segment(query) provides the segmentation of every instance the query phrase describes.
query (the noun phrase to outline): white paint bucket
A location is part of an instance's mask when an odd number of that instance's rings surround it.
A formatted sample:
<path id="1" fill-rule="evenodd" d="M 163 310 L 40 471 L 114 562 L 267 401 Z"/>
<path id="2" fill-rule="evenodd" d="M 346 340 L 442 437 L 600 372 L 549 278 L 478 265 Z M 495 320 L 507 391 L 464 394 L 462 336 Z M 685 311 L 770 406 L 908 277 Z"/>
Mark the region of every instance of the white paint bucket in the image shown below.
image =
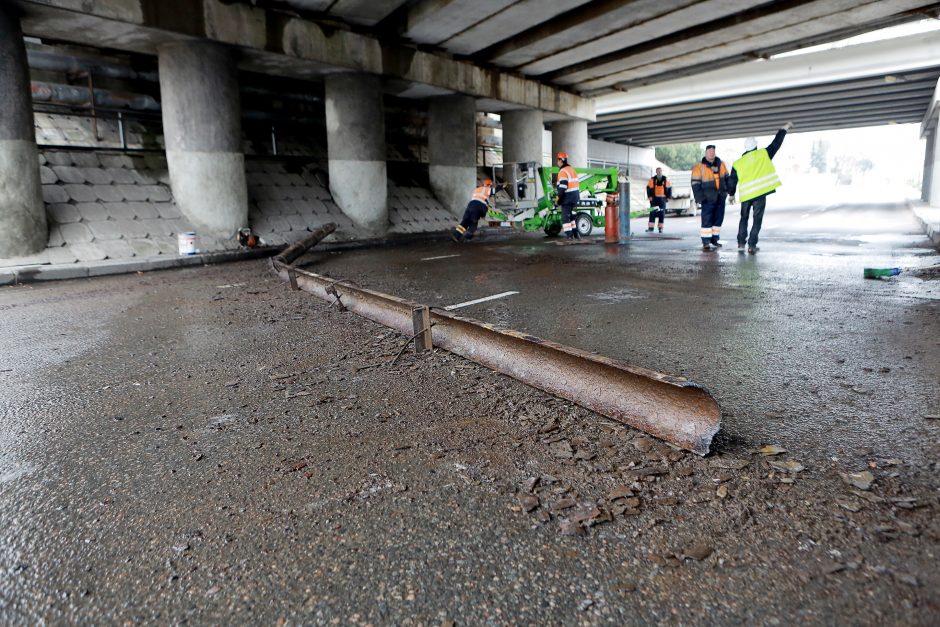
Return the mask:
<path id="1" fill-rule="evenodd" d="M 192 232 L 178 233 L 178 249 L 180 255 L 192 255 L 196 253 L 196 240 L 197 238 L 196 233 Z"/>

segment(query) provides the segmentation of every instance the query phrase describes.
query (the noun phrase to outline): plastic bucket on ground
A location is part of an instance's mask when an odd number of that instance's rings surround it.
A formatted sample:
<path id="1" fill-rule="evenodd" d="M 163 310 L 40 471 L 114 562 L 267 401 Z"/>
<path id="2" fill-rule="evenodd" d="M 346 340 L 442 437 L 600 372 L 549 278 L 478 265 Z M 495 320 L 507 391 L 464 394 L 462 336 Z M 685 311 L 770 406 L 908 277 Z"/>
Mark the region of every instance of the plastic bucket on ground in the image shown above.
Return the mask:
<path id="1" fill-rule="evenodd" d="M 196 253 L 196 241 L 197 237 L 194 232 L 178 233 L 178 249 L 180 255 L 192 255 Z"/>

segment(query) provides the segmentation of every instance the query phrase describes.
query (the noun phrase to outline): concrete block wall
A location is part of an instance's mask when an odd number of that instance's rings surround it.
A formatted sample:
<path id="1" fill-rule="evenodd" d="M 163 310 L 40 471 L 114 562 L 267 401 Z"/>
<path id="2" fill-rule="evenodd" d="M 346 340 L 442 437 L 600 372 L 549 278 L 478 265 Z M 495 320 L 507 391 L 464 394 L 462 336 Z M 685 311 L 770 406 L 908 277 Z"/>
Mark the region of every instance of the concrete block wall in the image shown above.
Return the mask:
<path id="1" fill-rule="evenodd" d="M 331 238 L 346 241 L 358 239 L 359 235 L 353 222 L 337 207 L 330 193 L 325 165 L 315 161 L 299 164 L 274 158 L 252 158 L 246 164 L 249 204 L 249 219 L 253 229 L 269 245 L 281 245 L 303 237 L 308 230 L 327 222 L 336 222 L 337 230 Z M 451 227 L 454 219 L 434 197 L 430 190 L 403 176 L 397 183 L 393 172 L 388 181 L 390 234 L 409 234 L 444 231 Z"/>
<path id="2" fill-rule="evenodd" d="M 455 217 L 440 204 L 429 189 L 411 184 L 411 181 L 403 181 L 401 187 L 390 179 L 388 187 L 389 219 L 391 224 L 390 233 L 412 233 L 444 231 L 452 227 L 456 222 Z M 473 190 L 468 190 L 469 195 Z"/>
<path id="3" fill-rule="evenodd" d="M 337 230 L 332 237 L 341 240 L 352 240 L 357 238 L 356 228 L 352 221 L 344 215 L 334 202 L 328 188 L 325 170 L 315 163 L 298 166 L 272 158 L 268 159 L 249 159 L 246 163 L 246 177 L 249 201 L 249 221 L 252 228 L 267 245 L 282 245 L 300 239 L 310 230 L 324 223 L 333 222 L 337 223 Z"/>
<path id="4" fill-rule="evenodd" d="M 41 151 L 39 167 L 50 230 L 47 248 L 37 255 L 0 259 L 0 268 L 34 265 L 67 264 L 173 257 L 178 255 L 177 234 L 195 230 L 175 206 L 165 158 L 161 153 L 143 154 L 82 150 L 48 149 Z M 339 228 L 332 238 L 348 242 L 361 237 L 352 221 L 339 210 L 330 193 L 324 166 L 314 161 L 297 165 L 296 161 L 273 158 L 250 158 L 246 163 L 249 203 L 249 223 L 266 245 L 279 246 L 301 238 L 321 224 L 334 221 Z M 454 221 L 426 188 L 404 179 L 399 184 L 390 179 L 388 185 L 390 234 L 408 234 L 445 231 Z M 201 252 L 233 251 L 241 248 L 234 239 L 200 237 L 197 246 Z"/>
<path id="5" fill-rule="evenodd" d="M 165 158 L 157 155 L 134 155 L 92 151 L 45 150 L 40 153 L 40 173 L 50 230 L 47 248 L 36 256 L 0 259 L 0 267 L 104 261 L 177 254 L 177 233 L 192 230 L 176 207 L 169 187 Z M 211 246 L 225 248 L 223 243 L 210 242 Z"/>

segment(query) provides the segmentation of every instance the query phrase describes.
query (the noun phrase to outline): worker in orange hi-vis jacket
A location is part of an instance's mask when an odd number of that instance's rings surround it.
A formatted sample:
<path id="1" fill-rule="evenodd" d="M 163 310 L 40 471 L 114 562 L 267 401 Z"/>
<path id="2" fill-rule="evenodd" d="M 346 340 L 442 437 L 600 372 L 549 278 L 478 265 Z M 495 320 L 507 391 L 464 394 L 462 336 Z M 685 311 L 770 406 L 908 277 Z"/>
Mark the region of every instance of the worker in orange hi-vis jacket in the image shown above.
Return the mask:
<path id="1" fill-rule="evenodd" d="M 488 203 L 489 199 L 495 192 L 492 180 L 487 179 L 482 182 L 481 186 L 474 189 L 471 199 L 466 208 L 460 223 L 452 229 L 451 236 L 452 240 L 456 242 L 463 240 L 468 241 L 472 239 L 476 231 L 479 220 L 484 217 L 488 210 Z"/>
<path id="2" fill-rule="evenodd" d="M 671 185 L 667 177 L 662 174 L 662 168 L 657 167 L 654 176 L 650 178 L 647 187 L 647 195 L 649 200 L 651 211 L 649 215 L 649 220 L 647 232 L 653 232 L 658 217 L 658 229 L 661 234 L 663 232 L 666 210 L 666 203 L 667 199 L 672 197 L 672 190 Z"/>
<path id="3" fill-rule="evenodd" d="M 701 238 L 704 251 L 708 251 L 722 247 L 719 236 L 725 212 L 725 205 L 729 189 L 729 172 L 725 165 L 716 155 L 715 145 L 707 145 L 705 153 L 705 157 L 693 167 L 691 178 L 692 190 L 695 202 L 701 206 Z"/>
<path id="4" fill-rule="evenodd" d="M 562 208 L 562 228 L 567 239 L 580 239 L 580 235 L 577 229 L 574 217 L 574 209 L 580 199 L 580 186 L 578 176 L 574 169 L 568 162 L 568 154 L 564 152 L 558 152 L 556 161 L 560 169 L 558 174 L 556 187 L 557 195 L 557 202 Z"/>

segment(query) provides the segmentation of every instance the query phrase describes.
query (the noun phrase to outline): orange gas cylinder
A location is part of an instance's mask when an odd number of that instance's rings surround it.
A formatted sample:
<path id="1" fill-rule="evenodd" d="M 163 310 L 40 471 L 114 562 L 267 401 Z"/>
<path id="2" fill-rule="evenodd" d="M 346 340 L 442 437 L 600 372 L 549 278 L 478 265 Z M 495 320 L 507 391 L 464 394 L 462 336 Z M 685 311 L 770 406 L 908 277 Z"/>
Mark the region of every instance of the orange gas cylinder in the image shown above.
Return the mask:
<path id="1" fill-rule="evenodd" d="M 619 194 L 608 194 L 605 209 L 605 243 L 619 243 Z"/>

